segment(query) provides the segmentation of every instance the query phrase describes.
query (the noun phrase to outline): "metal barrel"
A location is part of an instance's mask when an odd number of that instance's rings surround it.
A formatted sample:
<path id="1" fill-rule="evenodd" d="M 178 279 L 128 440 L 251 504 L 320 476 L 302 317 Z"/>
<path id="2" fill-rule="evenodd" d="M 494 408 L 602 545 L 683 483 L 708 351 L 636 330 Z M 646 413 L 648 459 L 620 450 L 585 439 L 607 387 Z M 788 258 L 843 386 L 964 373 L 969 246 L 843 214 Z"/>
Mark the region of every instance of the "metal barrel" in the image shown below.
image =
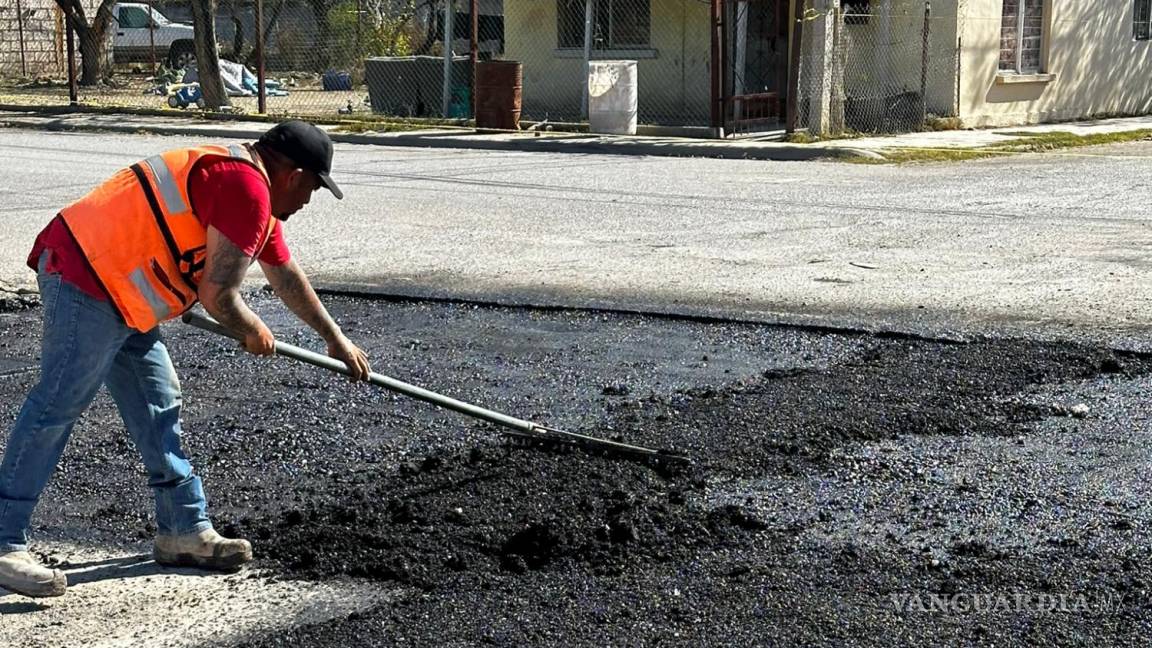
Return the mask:
<path id="1" fill-rule="evenodd" d="M 476 96 L 476 111 L 475 118 L 477 127 L 518 131 L 522 104 L 522 65 L 519 61 L 496 60 L 477 63 Z"/>

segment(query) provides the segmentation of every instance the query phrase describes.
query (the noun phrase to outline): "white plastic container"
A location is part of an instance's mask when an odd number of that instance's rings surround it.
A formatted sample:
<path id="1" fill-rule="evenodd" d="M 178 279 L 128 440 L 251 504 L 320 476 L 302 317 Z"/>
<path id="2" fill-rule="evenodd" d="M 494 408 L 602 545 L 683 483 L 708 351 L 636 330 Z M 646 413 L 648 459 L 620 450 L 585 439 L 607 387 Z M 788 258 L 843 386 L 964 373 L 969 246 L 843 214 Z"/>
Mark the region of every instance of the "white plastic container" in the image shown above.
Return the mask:
<path id="1" fill-rule="evenodd" d="M 598 60 L 589 62 L 588 91 L 589 100 L 588 111 L 590 132 L 597 133 L 635 135 L 637 126 L 638 84 L 637 79 L 637 62 L 633 60 Z"/>

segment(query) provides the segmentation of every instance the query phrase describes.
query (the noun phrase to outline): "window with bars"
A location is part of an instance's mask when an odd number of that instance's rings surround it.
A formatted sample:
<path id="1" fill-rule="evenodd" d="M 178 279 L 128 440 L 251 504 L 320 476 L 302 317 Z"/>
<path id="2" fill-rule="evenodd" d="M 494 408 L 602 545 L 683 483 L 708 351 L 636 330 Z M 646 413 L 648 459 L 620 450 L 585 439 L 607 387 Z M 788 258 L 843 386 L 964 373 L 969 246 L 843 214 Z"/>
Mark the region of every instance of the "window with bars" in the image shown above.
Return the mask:
<path id="1" fill-rule="evenodd" d="M 844 23 L 848 25 L 867 25 L 872 11 L 871 0 L 846 0 L 842 5 L 843 8 L 842 13 L 844 19 Z"/>
<path id="2" fill-rule="evenodd" d="M 1148 40 L 1152 39 L 1152 0 L 1134 0 L 1134 38 L 1137 40 Z"/>
<path id="3" fill-rule="evenodd" d="M 593 2 L 593 40 L 592 45 L 594 49 L 625 49 L 646 48 L 650 47 L 650 0 L 588 0 Z M 584 48 L 585 0 L 558 0 L 558 49 Z"/>
<path id="4" fill-rule="evenodd" d="M 1043 0 L 1003 0 L 1002 26 L 1000 47 L 999 70 L 1026 74 L 1041 72 L 1044 20 Z"/>

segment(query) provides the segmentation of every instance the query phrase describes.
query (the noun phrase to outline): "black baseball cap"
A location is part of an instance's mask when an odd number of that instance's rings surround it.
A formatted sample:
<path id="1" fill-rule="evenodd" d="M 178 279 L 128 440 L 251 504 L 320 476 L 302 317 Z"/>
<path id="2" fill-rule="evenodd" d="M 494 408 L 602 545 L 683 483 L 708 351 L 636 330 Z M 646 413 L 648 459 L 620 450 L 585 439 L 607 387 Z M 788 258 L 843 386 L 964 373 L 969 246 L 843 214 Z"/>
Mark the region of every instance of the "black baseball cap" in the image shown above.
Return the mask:
<path id="1" fill-rule="evenodd" d="M 319 178 L 323 186 L 330 190 L 337 199 L 343 199 L 343 193 L 330 176 L 333 153 L 333 143 L 326 132 L 312 124 L 301 120 L 291 120 L 280 123 L 268 131 L 260 138 L 259 143 L 285 156 L 300 168 L 315 173 Z"/>

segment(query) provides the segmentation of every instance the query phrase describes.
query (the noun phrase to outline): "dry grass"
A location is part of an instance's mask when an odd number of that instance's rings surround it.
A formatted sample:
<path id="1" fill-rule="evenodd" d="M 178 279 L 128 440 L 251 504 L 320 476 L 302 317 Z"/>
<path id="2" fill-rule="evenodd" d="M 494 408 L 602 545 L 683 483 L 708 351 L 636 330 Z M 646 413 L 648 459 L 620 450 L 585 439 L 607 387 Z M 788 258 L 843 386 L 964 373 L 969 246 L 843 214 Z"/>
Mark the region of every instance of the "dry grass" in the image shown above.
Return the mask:
<path id="1" fill-rule="evenodd" d="M 881 151 L 882 159 L 859 157 L 847 158 L 843 161 L 856 164 L 885 165 L 895 164 L 922 163 L 960 162 L 998 156 L 1006 153 L 990 150 L 966 148 L 937 148 L 933 149 L 910 148 L 906 149 L 892 149 Z"/>
<path id="2" fill-rule="evenodd" d="M 937 131 L 958 130 L 963 128 L 963 121 L 957 117 L 929 117 L 925 123 L 926 130 Z"/>
<path id="3" fill-rule="evenodd" d="M 1140 130 L 1080 135 L 1064 131 L 1058 131 L 1038 133 L 1030 132 L 1007 132 L 1003 134 L 1017 136 L 1015 140 L 996 147 L 1017 152 L 1039 152 L 1069 148 L 1113 144 L 1152 139 L 1152 129 L 1142 129 Z"/>
<path id="4" fill-rule="evenodd" d="M 958 162 L 1000 156 L 1055 151 L 1064 149 L 1124 143 L 1152 139 L 1152 128 L 1129 131 L 1080 135 L 1064 131 L 1041 132 L 1011 131 L 1002 133 L 1016 138 L 994 145 L 977 148 L 910 148 L 892 149 L 881 151 L 885 159 L 850 158 L 845 161 L 858 164 L 892 164 Z"/>

